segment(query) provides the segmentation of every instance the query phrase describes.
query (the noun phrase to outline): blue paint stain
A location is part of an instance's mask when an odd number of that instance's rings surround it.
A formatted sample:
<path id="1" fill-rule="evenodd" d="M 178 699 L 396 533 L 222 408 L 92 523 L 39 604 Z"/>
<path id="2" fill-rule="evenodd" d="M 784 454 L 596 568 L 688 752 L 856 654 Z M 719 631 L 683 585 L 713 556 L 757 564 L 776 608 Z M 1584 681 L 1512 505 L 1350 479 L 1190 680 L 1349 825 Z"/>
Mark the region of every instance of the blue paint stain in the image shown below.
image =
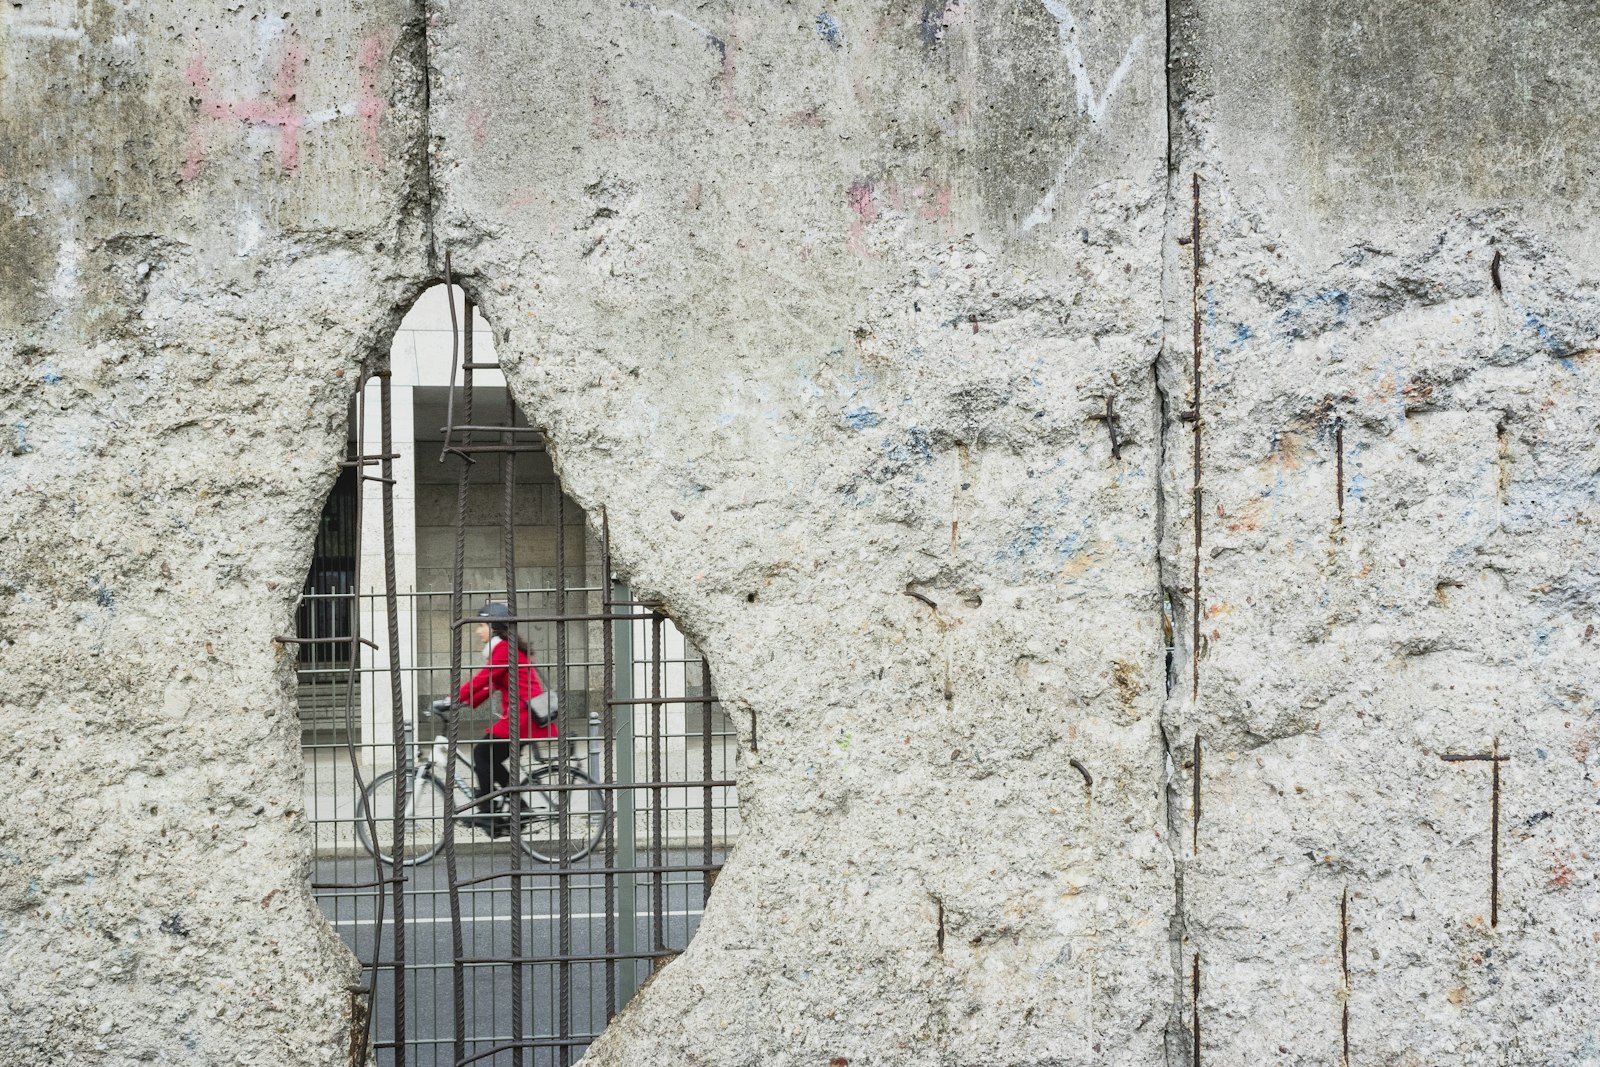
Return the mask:
<path id="1" fill-rule="evenodd" d="M 1253 332 L 1247 324 L 1241 322 L 1235 324 L 1235 331 L 1232 343 L 1235 346 L 1239 345 L 1253 337 Z"/>
<path id="2" fill-rule="evenodd" d="M 1306 329 L 1299 321 L 1308 312 L 1331 305 L 1334 312 L 1334 326 L 1342 325 L 1352 307 L 1349 293 L 1339 289 L 1327 289 L 1292 303 L 1276 317 L 1276 324 L 1291 339 L 1304 339 L 1307 335 Z"/>
<path id="3" fill-rule="evenodd" d="M 818 37 L 827 43 L 833 50 L 841 49 L 843 42 L 842 27 L 838 19 L 830 13 L 825 12 L 817 14 L 814 21 L 815 31 Z"/>
<path id="4" fill-rule="evenodd" d="M 1549 351 L 1558 357 L 1563 357 L 1569 355 L 1569 351 L 1566 345 L 1532 312 L 1524 312 L 1524 323 L 1531 328 L 1544 344 Z"/>
<path id="5" fill-rule="evenodd" d="M 52 385 L 58 384 L 63 380 L 56 367 L 47 365 L 41 373 L 41 380 L 47 384 Z"/>
<path id="6" fill-rule="evenodd" d="M 12 450 L 15 455 L 27 454 L 33 452 L 33 447 L 27 439 L 28 423 L 19 420 L 14 426 L 14 441 Z"/>
<path id="7" fill-rule="evenodd" d="M 1367 487 L 1367 479 L 1365 475 L 1357 473 L 1352 476 L 1347 488 L 1347 494 L 1358 500 L 1364 501 Z"/>
<path id="8" fill-rule="evenodd" d="M 1548 752 L 1542 748 L 1536 748 L 1536 754 L 1540 760 L 1548 760 Z"/>
<path id="9" fill-rule="evenodd" d="M 863 492 L 857 484 L 852 483 L 839 486 L 835 489 L 843 498 L 846 504 L 853 508 L 862 508 L 876 501 L 876 494 L 872 492 Z"/>
<path id="10" fill-rule="evenodd" d="M 903 466 L 916 459 L 925 463 L 932 462 L 931 439 L 925 431 L 918 427 L 912 427 L 907 433 L 903 443 L 892 436 L 886 436 L 881 443 L 881 448 L 886 459 L 894 464 Z M 891 477 L 895 472 L 891 470 L 886 473 Z"/>
<path id="11" fill-rule="evenodd" d="M 103 585 L 97 576 L 91 576 L 90 585 L 98 604 L 103 608 L 114 611 L 116 598 L 112 590 Z"/>
<path id="12" fill-rule="evenodd" d="M 735 421 L 737 415 L 730 413 L 723 413 L 718 415 L 717 420 L 717 426 L 724 429 Z"/>
<path id="13" fill-rule="evenodd" d="M 1019 563 L 1034 551 L 1042 541 L 1045 535 L 1043 527 L 1036 523 L 1029 526 L 1027 530 L 1012 539 L 998 556 L 1001 561 Z"/>
<path id="14" fill-rule="evenodd" d="M 909 446 L 923 462 L 932 462 L 931 439 L 927 433 L 919 427 L 913 427 L 908 431 L 907 438 Z"/>
<path id="15" fill-rule="evenodd" d="M 882 416 L 877 412 L 864 406 L 859 406 L 847 410 L 844 414 L 844 419 L 850 428 L 857 431 L 877 426 L 882 422 Z"/>

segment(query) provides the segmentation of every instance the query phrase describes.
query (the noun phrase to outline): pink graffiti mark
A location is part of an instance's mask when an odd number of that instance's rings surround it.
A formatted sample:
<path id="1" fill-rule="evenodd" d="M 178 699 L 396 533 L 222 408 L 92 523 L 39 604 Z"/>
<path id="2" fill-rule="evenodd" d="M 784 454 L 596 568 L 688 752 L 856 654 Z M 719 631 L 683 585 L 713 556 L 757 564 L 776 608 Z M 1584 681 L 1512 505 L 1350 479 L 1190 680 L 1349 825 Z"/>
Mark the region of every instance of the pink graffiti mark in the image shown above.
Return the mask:
<path id="1" fill-rule="evenodd" d="M 365 154 L 368 160 L 381 167 L 386 164 L 379 137 L 379 125 L 389 106 L 379 92 L 379 73 L 386 62 L 393 43 L 393 34 L 385 31 L 370 35 L 361 41 L 358 52 L 358 69 L 361 90 L 357 110 L 363 137 Z"/>
<path id="2" fill-rule="evenodd" d="M 475 147 L 482 147 L 486 141 L 487 135 L 487 113 L 479 108 L 469 108 L 465 121 L 471 141 Z"/>
<path id="3" fill-rule="evenodd" d="M 878 207 L 872 182 L 865 180 L 858 180 L 849 187 L 848 202 L 850 209 L 855 216 L 851 223 L 847 248 L 856 255 L 866 258 L 875 255 L 864 243 L 866 227 L 878 217 Z"/>
<path id="4" fill-rule="evenodd" d="M 914 198 L 922 203 L 919 213 L 920 217 L 927 220 L 939 220 L 950 219 L 953 214 L 952 202 L 953 198 L 953 186 L 949 181 L 936 184 L 927 199 L 923 200 L 925 193 L 924 187 L 918 186 L 913 192 Z"/>
<path id="5" fill-rule="evenodd" d="M 305 59 L 305 49 L 297 37 L 292 37 L 281 55 L 271 94 L 271 101 L 223 101 L 212 96 L 212 77 L 203 52 L 197 50 L 186 70 L 186 82 L 199 93 L 199 108 L 191 123 L 186 143 L 185 158 L 180 174 L 184 181 L 194 180 L 203 170 L 210 125 L 230 118 L 249 125 L 276 126 L 280 131 L 278 157 L 281 169 L 291 173 L 298 167 L 299 129 L 306 124 L 306 114 L 298 105 L 298 78 Z"/>
<path id="6" fill-rule="evenodd" d="M 852 183 L 847 194 L 847 204 L 854 217 L 851 222 L 847 249 L 865 258 L 875 255 L 865 244 L 866 228 L 879 218 L 883 204 L 894 214 L 908 214 L 923 220 L 944 222 L 953 230 L 953 184 L 948 181 L 931 184 L 919 184 L 907 190 L 892 181 L 879 190 L 870 179 L 863 178 Z"/>

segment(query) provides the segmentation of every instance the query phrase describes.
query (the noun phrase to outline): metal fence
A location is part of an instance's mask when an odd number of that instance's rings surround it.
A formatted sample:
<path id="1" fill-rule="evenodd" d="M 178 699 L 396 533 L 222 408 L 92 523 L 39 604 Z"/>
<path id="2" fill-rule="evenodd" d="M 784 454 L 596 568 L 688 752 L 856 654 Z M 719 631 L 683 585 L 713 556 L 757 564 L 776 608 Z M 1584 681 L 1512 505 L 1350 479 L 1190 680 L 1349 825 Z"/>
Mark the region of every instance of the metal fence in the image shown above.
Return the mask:
<path id="1" fill-rule="evenodd" d="M 369 1040 L 380 1064 L 560 1066 L 575 1061 L 649 974 L 687 946 L 739 821 L 733 780 L 737 741 L 714 693 L 708 667 L 657 605 L 639 602 L 610 581 L 610 547 L 603 516 L 584 585 L 562 559 L 566 516 L 557 516 L 555 584 L 518 589 L 513 549 L 517 455 L 543 448 L 543 435 L 523 425 L 509 399 L 500 423 L 472 416 L 472 360 L 469 304 L 461 390 L 453 402 L 444 453 L 462 466 L 454 589 L 402 592 L 394 582 L 393 465 L 387 377 L 377 372 L 382 444 L 375 455 L 358 448 L 346 465 L 361 485 L 339 527 L 362 529 L 364 499 L 381 496 L 383 551 L 364 546 L 349 553 L 349 592 L 322 592 L 309 583 L 290 643 L 298 647 L 307 797 L 315 854 L 313 887 L 327 918 L 363 962 L 351 1056 L 363 1056 Z M 480 602 L 504 601 L 512 646 L 520 635 L 529 645 L 528 665 L 559 701 L 556 739 L 523 740 L 514 714 L 509 786 L 490 791 L 497 814 L 481 816 L 471 750 L 498 712 L 493 703 L 436 717 L 432 702 L 453 697 L 480 666 L 469 635 Z M 469 465 L 497 463 L 503 484 L 506 587 L 465 589 L 462 538 Z M 368 441 L 365 379 L 358 398 L 356 442 Z"/>

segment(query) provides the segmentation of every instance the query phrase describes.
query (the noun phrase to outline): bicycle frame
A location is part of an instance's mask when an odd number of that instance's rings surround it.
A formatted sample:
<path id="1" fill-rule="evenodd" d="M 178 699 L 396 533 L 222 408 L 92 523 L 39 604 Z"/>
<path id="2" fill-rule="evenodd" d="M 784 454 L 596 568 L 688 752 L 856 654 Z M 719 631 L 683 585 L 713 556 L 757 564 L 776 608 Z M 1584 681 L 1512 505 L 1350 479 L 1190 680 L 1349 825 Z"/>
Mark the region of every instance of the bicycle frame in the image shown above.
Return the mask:
<path id="1" fill-rule="evenodd" d="M 425 781 L 432 780 L 445 787 L 454 789 L 461 799 L 457 806 L 458 813 L 464 813 L 473 802 L 474 798 L 470 783 L 474 768 L 458 746 L 456 756 L 456 773 L 448 778 L 444 777 L 444 769 L 448 761 L 448 742 L 444 734 L 437 735 L 429 742 L 416 741 L 415 725 L 410 721 L 403 723 L 402 741 L 403 763 L 397 770 L 402 777 L 413 780 L 413 789 L 419 789 Z"/>
<path id="2" fill-rule="evenodd" d="M 438 734 L 426 744 L 427 758 L 417 759 L 424 749 L 424 743 L 415 740 L 415 724 L 409 720 L 403 724 L 402 747 L 405 762 L 399 769 L 403 777 L 414 779 L 414 789 L 420 789 L 423 782 L 431 779 L 444 787 L 453 788 L 459 798 L 456 808 L 458 818 L 470 813 L 478 802 L 474 788 L 476 771 L 473 764 L 462 751 L 466 748 L 488 738 L 457 743 L 455 774 L 447 781 L 443 776 L 443 769 L 448 760 L 448 741 L 444 735 Z M 525 756 L 532 756 L 521 763 L 522 777 L 521 787 L 531 786 L 558 770 L 563 763 L 558 745 L 554 758 L 545 759 L 540 754 L 539 739 L 521 739 L 521 746 Z M 577 769 L 579 760 L 575 757 L 565 763 Z M 433 712 L 433 716 L 446 723 L 446 717 Z"/>

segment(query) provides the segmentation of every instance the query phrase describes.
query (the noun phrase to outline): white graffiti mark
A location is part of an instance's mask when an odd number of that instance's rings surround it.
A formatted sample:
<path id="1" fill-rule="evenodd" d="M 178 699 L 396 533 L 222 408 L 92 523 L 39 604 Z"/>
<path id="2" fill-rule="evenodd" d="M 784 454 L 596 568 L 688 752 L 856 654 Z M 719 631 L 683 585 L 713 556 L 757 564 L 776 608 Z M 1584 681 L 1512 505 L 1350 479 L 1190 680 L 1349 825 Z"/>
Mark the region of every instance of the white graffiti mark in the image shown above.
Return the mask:
<path id="1" fill-rule="evenodd" d="M 1143 42 L 1143 35 L 1136 35 L 1099 95 L 1095 94 L 1083 55 L 1077 41 L 1078 31 L 1073 15 L 1060 0 L 1040 0 L 1048 13 L 1056 19 L 1063 52 L 1074 77 L 1078 111 L 1097 126 L 1103 122 L 1112 98 L 1131 68 L 1132 62 Z"/>
<path id="2" fill-rule="evenodd" d="M 1040 225 L 1048 222 L 1053 218 L 1057 197 L 1064 184 L 1070 170 L 1081 154 L 1082 146 L 1081 142 L 1073 148 L 1070 155 L 1058 170 L 1056 178 L 1047 193 L 1022 222 L 1021 226 L 1022 232 L 1027 232 Z"/>
<path id="3" fill-rule="evenodd" d="M 78 240 L 64 239 L 57 248 L 56 267 L 50 289 L 51 298 L 58 305 L 71 303 L 76 299 L 79 289 L 79 281 L 83 256 L 83 246 Z"/>
<path id="4" fill-rule="evenodd" d="M 1072 13 L 1061 0 L 1040 0 L 1045 9 L 1056 21 L 1062 50 L 1074 80 L 1077 110 L 1080 115 L 1088 118 L 1093 129 L 1099 133 L 1114 96 L 1131 69 L 1133 61 L 1144 41 L 1142 33 L 1134 37 L 1100 93 L 1096 94 L 1078 39 L 1078 28 Z M 1020 225 L 1024 233 L 1052 219 L 1057 198 L 1070 170 L 1082 153 L 1081 140 L 1060 168 L 1050 189 Z"/>
<path id="5" fill-rule="evenodd" d="M 720 53 L 725 52 L 726 46 L 722 39 L 713 34 L 702 25 L 675 10 L 660 7 L 645 0 L 630 0 L 628 6 L 656 16 L 670 19 L 688 27 L 702 38 L 707 45 Z"/>

